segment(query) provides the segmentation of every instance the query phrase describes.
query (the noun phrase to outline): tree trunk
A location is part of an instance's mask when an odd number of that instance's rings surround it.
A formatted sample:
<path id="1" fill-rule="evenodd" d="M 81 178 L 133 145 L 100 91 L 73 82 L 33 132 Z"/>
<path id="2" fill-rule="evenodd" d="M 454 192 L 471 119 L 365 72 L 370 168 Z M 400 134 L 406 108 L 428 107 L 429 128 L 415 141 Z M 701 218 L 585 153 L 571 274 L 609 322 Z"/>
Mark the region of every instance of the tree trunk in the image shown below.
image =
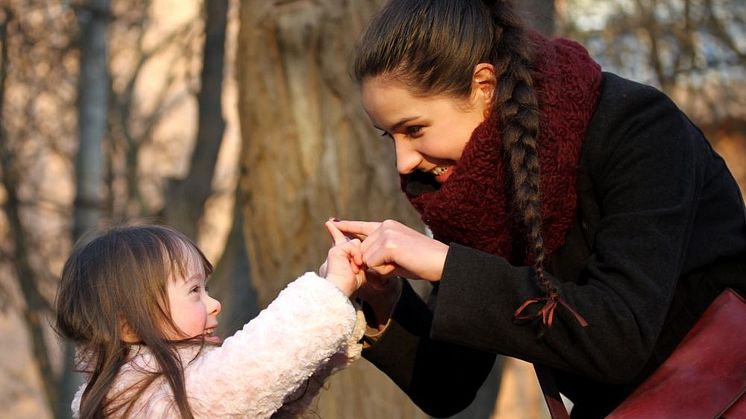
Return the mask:
<path id="1" fill-rule="evenodd" d="M 12 257 L 12 265 L 19 288 L 23 297 L 23 305 L 21 315 L 29 335 L 31 350 L 31 356 L 38 371 L 42 383 L 42 387 L 50 412 L 55 412 L 60 400 L 60 393 L 52 366 L 49 347 L 45 338 L 45 332 L 50 307 L 40 292 L 37 286 L 37 276 L 34 271 L 28 253 L 29 245 L 27 241 L 28 231 L 24 226 L 20 212 L 20 201 L 18 195 L 22 170 L 15 163 L 15 156 L 8 144 L 3 127 L 0 123 L 0 180 L 5 196 L 3 208 L 7 219 L 9 234 L 13 244 Z M 3 98 L 4 91 L 0 86 L 0 98 Z"/>
<path id="2" fill-rule="evenodd" d="M 108 102 L 107 37 L 107 27 L 111 11 L 110 0 L 91 0 L 88 5 L 79 8 L 78 17 L 81 28 L 81 70 L 79 84 L 79 115 L 78 124 L 80 139 L 75 166 L 76 194 L 74 212 L 73 237 L 76 241 L 88 230 L 97 227 L 101 216 L 104 172 L 103 139 L 106 129 Z"/>
<path id="3" fill-rule="evenodd" d="M 109 79 L 107 55 L 107 31 L 108 23 L 111 18 L 111 0 L 92 0 L 80 8 L 77 15 L 81 30 L 80 46 L 81 50 L 80 76 L 78 89 L 79 95 L 79 111 L 78 126 L 80 138 L 75 165 L 76 171 L 75 176 L 76 196 L 73 211 L 73 240 L 77 241 L 87 232 L 99 227 L 101 211 L 104 206 L 104 164 L 103 141 L 107 126 Z M 74 371 L 74 345 L 66 341 L 63 345 L 63 369 L 60 379 L 60 396 L 55 415 L 60 418 L 71 416 L 70 404 L 78 387 L 83 381 L 82 376 Z"/>
<path id="4" fill-rule="evenodd" d="M 244 225 L 240 192 L 237 186 L 233 215 L 233 221 L 222 256 L 215 266 L 215 270 L 210 281 L 212 293 L 221 302 L 223 309 L 221 313 L 218 334 L 223 337 L 230 336 L 239 330 L 259 313 L 256 291 L 251 283 L 250 270 L 246 241 L 243 230 Z"/>
<path id="5" fill-rule="evenodd" d="M 380 1 L 362 1 L 322 0 L 316 1 L 242 0 L 241 5 L 237 64 L 239 107 L 243 146 L 241 157 L 244 227 L 250 258 L 253 285 L 257 290 L 261 307 L 266 306 L 286 284 L 305 271 L 316 270 L 323 261 L 331 241 L 322 224 L 330 217 L 380 220 L 393 217 L 414 226 L 422 225 L 399 190 L 392 148 L 376 135 L 360 105 L 357 88 L 347 73 L 347 65 L 353 44 L 364 23 L 380 5 Z M 391 381 L 367 362 L 362 361 L 330 379 L 329 390 L 323 392 L 316 413 L 325 418 L 416 418 L 424 416 Z"/>
<path id="6" fill-rule="evenodd" d="M 306 270 L 316 269 L 324 259 L 331 241 L 322 224 L 330 217 L 368 219 L 395 218 L 415 226 L 422 225 L 399 190 L 392 147 L 377 137 L 360 105 L 357 88 L 345 69 L 352 44 L 365 19 L 375 9 L 373 1 L 359 1 L 354 7 L 340 0 L 284 2 L 244 0 L 242 4 L 237 67 L 239 90 L 239 110 L 243 140 L 241 189 L 244 193 L 244 211 L 249 250 L 260 302 L 263 307 L 290 281 Z"/>
<path id="7" fill-rule="evenodd" d="M 204 212 L 204 205 L 212 192 L 212 182 L 225 128 L 225 122 L 222 111 L 222 90 L 225 54 L 225 43 L 229 4 L 228 0 L 205 0 L 205 41 L 204 41 L 200 91 L 198 95 L 198 130 L 195 144 L 192 154 L 189 172 L 184 179 L 172 179 L 166 192 L 168 203 L 165 207 L 165 222 L 193 239 L 197 237 L 199 220 Z"/>

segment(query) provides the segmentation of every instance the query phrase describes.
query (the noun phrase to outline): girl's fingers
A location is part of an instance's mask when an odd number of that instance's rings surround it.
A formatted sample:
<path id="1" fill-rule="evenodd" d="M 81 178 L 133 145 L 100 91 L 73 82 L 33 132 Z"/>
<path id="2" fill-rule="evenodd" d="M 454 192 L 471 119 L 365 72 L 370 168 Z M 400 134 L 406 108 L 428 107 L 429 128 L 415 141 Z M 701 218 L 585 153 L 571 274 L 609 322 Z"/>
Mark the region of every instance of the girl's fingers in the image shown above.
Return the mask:
<path id="1" fill-rule="evenodd" d="M 363 265 L 363 256 L 361 248 L 361 243 L 359 239 L 354 239 L 347 243 L 351 246 L 350 255 L 352 256 L 354 264 L 359 267 Z"/>
<path id="2" fill-rule="evenodd" d="M 320 267 L 318 273 L 319 271 L 319 276 L 324 277 L 326 277 L 327 273 L 327 261 L 324 261 L 322 265 Z"/>

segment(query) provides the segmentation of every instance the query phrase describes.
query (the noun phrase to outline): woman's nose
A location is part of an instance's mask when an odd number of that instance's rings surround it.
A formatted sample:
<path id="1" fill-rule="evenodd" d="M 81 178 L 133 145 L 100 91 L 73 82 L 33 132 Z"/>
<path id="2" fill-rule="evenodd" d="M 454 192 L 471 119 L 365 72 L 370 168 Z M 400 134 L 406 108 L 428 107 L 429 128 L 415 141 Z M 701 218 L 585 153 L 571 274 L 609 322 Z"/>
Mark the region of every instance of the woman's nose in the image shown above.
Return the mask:
<path id="1" fill-rule="evenodd" d="M 421 158 L 420 154 L 409 145 L 406 140 L 395 140 L 395 149 L 397 165 L 397 169 L 400 174 L 405 175 L 410 173 L 417 169 L 418 165 L 420 164 Z"/>

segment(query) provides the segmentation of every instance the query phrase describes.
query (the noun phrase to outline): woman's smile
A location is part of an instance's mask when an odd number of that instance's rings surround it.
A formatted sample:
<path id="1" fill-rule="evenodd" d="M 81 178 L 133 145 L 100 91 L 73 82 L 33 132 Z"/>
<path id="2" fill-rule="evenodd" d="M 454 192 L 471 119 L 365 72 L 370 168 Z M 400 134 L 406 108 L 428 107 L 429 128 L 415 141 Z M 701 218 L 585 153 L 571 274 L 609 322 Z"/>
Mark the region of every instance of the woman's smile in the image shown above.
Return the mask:
<path id="1" fill-rule="evenodd" d="M 436 181 L 442 184 L 451 176 L 452 172 L 452 166 L 439 166 L 434 169 L 430 171 L 434 176 Z"/>

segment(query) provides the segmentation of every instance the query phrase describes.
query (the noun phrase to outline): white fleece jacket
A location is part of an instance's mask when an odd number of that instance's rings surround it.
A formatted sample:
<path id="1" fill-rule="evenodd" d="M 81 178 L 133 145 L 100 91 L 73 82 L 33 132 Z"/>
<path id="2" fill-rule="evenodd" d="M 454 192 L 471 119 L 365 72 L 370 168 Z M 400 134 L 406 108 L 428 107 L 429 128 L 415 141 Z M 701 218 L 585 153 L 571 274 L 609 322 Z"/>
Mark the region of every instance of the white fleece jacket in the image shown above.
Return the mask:
<path id="1" fill-rule="evenodd" d="M 362 314 L 339 289 L 327 280 L 309 272 L 288 285 L 268 307 L 220 346 L 199 348 L 191 347 L 178 350 L 184 366 L 187 395 L 194 417 L 219 417 L 266 418 L 293 417 L 303 412 L 315 397 L 327 377 L 360 357 L 362 346 L 358 342 L 362 336 L 365 324 Z M 179 417 L 168 383 L 161 377 L 151 384 L 137 400 L 131 413 L 131 417 L 164 418 Z M 116 397 L 119 392 L 127 397 L 129 388 L 157 368 L 151 353 L 143 346 L 133 348 L 131 360 L 122 368 L 108 397 Z M 82 384 L 72 403 L 73 417 L 78 418 L 81 398 L 86 384 Z"/>

